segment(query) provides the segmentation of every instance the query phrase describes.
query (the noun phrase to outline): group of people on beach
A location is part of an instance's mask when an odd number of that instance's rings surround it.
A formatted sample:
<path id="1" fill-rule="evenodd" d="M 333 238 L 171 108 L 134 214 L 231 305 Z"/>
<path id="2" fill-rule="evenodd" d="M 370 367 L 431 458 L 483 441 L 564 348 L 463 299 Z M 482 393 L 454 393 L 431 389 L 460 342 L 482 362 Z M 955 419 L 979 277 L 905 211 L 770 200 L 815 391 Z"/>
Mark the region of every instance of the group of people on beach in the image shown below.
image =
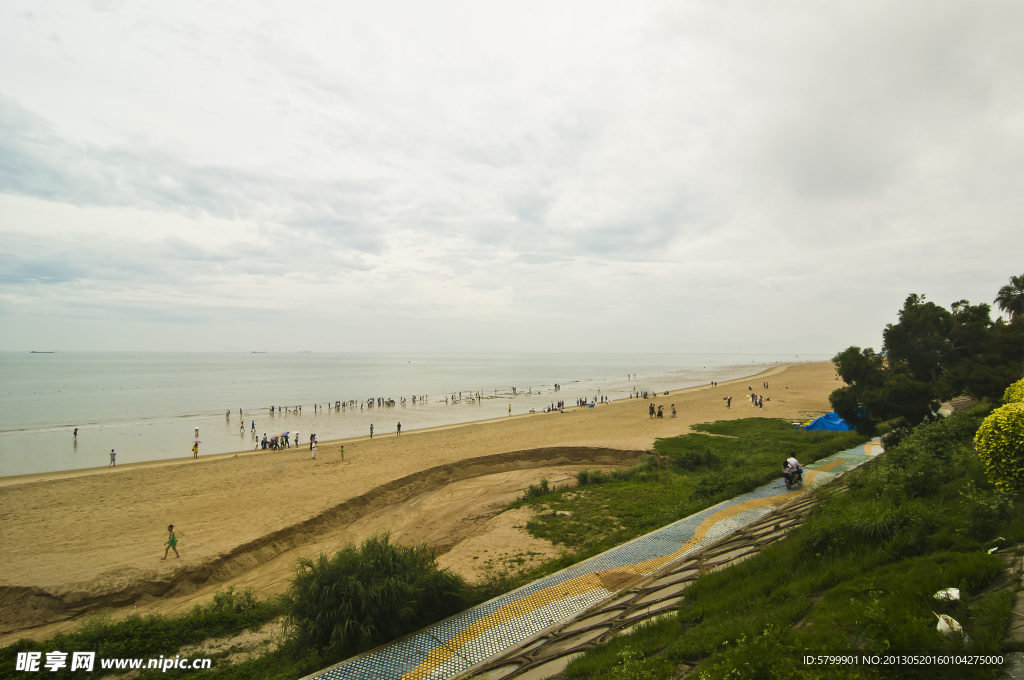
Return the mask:
<path id="1" fill-rule="evenodd" d="M 649 408 L 649 419 L 658 418 L 664 418 L 664 406 L 662 405 L 654 406 L 656 405 L 651 401 Z M 673 403 L 670 407 L 670 418 L 677 418 L 677 413 L 675 405 Z"/>
<path id="2" fill-rule="evenodd" d="M 273 436 L 264 433 L 262 439 L 258 438 L 255 420 L 251 420 L 249 429 L 254 445 L 254 450 L 278 450 L 300 444 L 298 432 L 293 431 L 280 433 Z M 367 408 L 387 408 L 407 404 L 407 398 L 401 397 L 399 402 L 392 398 L 376 397 L 362 401 L 354 400 L 327 402 L 327 410 L 338 412 L 358 406 L 360 410 Z M 270 415 L 302 415 L 302 405 L 288 406 L 272 405 L 268 408 Z M 598 394 L 591 398 L 581 397 L 576 400 L 577 407 L 593 406 L 601 403 L 612 403 L 611 398 Z M 460 391 L 444 397 L 445 404 L 457 404 L 465 398 L 464 393 Z M 195 427 L 191 451 L 194 459 L 198 459 L 199 445 L 199 428 Z M 630 398 L 649 398 L 657 394 L 636 388 L 630 391 Z M 544 412 L 565 411 L 565 400 L 559 400 L 546 407 Z M 526 390 L 516 387 L 510 387 L 511 396 L 534 394 L 532 387 Z M 410 400 L 414 404 L 427 404 L 428 395 L 413 395 Z M 480 391 L 470 392 L 469 401 L 478 402 L 484 398 Z M 663 417 L 663 407 L 656 408 L 651 404 L 651 417 Z M 310 439 L 311 458 L 315 459 L 316 441 L 314 434 Z M 116 452 L 111 448 L 109 467 L 116 466 Z M 240 425 L 240 435 L 244 436 L 246 429 L 244 419 Z M 401 436 L 401 421 L 396 423 L 396 436 Z M 325 408 L 316 403 L 313 410 L 321 413 Z M 230 409 L 225 411 L 226 420 L 230 420 L 232 413 Z M 374 425 L 370 423 L 370 439 L 374 437 Z M 671 406 L 671 418 L 676 416 L 675 405 Z M 78 427 L 72 432 L 77 445 Z M 238 417 L 242 420 L 244 411 L 239 407 Z M 558 391 L 562 386 L 556 383 L 553 390 Z M 730 396 L 726 406 L 732 405 Z M 712 386 L 717 386 L 717 382 L 712 381 Z M 509 404 L 509 416 L 512 409 Z M 496 388 L 495 397 L 499 396 Z"/>

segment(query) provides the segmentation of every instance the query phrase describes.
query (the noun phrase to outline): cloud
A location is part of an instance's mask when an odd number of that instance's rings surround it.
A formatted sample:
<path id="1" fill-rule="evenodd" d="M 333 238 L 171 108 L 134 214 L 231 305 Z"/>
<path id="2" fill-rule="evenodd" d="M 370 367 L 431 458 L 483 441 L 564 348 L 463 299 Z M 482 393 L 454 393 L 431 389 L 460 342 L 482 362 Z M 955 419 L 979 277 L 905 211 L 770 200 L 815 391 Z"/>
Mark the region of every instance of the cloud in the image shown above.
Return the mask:
<path id="1" fill-rule="evenodd" d="M 611 348 L 632 349 L 637 327 L 669 349 L 683 338 L 711 347 L 740 335 L 754 347 L 766 339 L 875 334 L 911 290 L 986 300 L 1020 266 L 1012 247 L 1023 211 L 1017 195 L 1024 175 L 1022 44 L 1014 33 L 1024 8 L 1004 0 L 984 5 L 959 1 L 768 6 L 748 0 L 685 3 L 528 3 L 509 7 L 452 2 L 319 5 L 262 3 L 182 6 L 97 0 L 91 5 L 53 5 L 18 19 L 24 7 L 0 9 L 0 238 L 11 255 L 0 279 L 0 314 L 61 316 L 71 307 L 98 316 L 179 319 L 196 310 L 237 347 L 263 313 L 316 318 L 326 338 L 357 337 L 366 349 L 415 338 L 445 346 L 501 337 L 508 348 L 546 347 L 591 333 Z M 818 335 L 814 323 L 828 323 L 835 331 Z"/>

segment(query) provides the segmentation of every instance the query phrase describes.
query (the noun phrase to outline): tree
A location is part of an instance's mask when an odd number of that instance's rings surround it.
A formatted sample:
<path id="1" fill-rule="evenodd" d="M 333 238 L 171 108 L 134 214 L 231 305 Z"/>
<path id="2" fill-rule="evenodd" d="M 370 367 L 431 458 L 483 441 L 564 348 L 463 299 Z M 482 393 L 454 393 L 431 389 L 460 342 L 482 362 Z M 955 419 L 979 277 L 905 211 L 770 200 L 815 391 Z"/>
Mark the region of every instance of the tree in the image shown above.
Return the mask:
<path id="1" fill-rule="evenodd" d="M 833 357 L 833 361 L 840 376 L 847 385 L 832 392 L 829 397 L 830 403 L 837 414 L 862 434 L 870 435 L 874 434 L 879 418 L 876 395 L 885 382 L 885 359 L 871 348 L 863 349 L 852 346 Z"/>
<path id="2" fill-rule="evenodd" d="M 1000 288 L 994 301 L 997 307 L 1003 312 L 1008 315 L 1011 321 L 1020 316 L 1024 316 L 1024 275 L 1010 277 L 1010 283 Z"/>
<path id="3" fill-rule="evenodd" d="M 903 365 L 894 365 L 870 348 L 865 350 L 855 347 L 851 347 L 836 356 L 833 360 L 841 377 L 849 384 L 832 392 L 829 397 L 830 403 L 837 414 L 853 426 L 862 434 L 873 435 L 879 422 L 897 418 L 901 425 L 913 425 L 932 417 L 939 404 L 934 399 L 932 385 L 914 378 Z"/>
<path id="4" fill-rule="evenodd" d="M 1006 385 L 1024 376 L 1024 276 L 1011 277 L 1012 285 L 1004 287 L 996 299 L 997 304 L 1010 315 L 1010 320 L 999 319 L 993 324 L 989 304 L 972 305 L 966 300 L 957 301 L 947 310 L 927 300 L 924 295 L 912 294 L 907 297 L 897 323 L 884 327 L 882 353 L 851 347 L 833 357 L 837 370 L 847 385 L 830 394 L 830 402 L 837 413 L 864 434 L 873 434 L 879 422 L 898 418 L 897 427 L 915 425 L 923 419 L 933 419 L 939 400 L 964 394 L 980 398 L 1000 398 Z"/>
<path id="5" fill-rule="evenodd" d="M 940 377 L 940 368 L 949 350 L 949 338 L 953 323 L 952 313 L 931 302 L 927 302 L 924 295 L 911 294 L 906 299 L 897 324 L 888 324 L 883 332 L 883 347 L 890 366 L 901 366 L 913 378 L 919 381 L 933 383 Z"/>

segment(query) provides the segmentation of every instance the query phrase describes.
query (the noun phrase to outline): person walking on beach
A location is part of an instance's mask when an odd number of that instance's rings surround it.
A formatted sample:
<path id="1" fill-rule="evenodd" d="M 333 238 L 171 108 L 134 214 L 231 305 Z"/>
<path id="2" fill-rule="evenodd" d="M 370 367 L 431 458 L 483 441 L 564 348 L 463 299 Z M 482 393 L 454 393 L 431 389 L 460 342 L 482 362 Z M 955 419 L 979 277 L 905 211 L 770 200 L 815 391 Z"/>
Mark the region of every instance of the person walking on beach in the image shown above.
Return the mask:
<path id="1" fill-rule="evenodd" d="M 112 447 L 110 454 L 110 462 L 108 466 L 109 467 L 115 466 L 116 462 L 116 454 L 114 449 Z"/>
<path id="2" fill-rule="evenodd" d="M 653 418 L 655 414 L 655 406 L 653 402 L 652 402 L 649 407 L 649 418 Z"/>
<path id="3" fill-rule="evenodd" d="M 311 433 L 310 438 L 310 449 L 311 453 L 310 460 L 316 460 L 316 435 Z"/>
<path id="4" fill-rule="evenodd" d="M 400 435 L 401 433 L 401 425 L 400 420 L 397 424 L 397 435 Z"/>
<path id="5" fill-rule="evenodd" d="M 370 425 L 370 437 L 372 440 L 374 432 L 374 427 L 372 423 Z"/>
<path id="6" fill-rule="evenodd" d="M 162 559 L 166 560 L 169 550 L 174 550 L 177 559 L 181 557 L 176 548 L 177 540 L 174 533 L 174 525 L 170 524 L 167 528 L 169 535 L 168 541 L 165 544 L 165 554 Z"/>
<path id="7" fill-rule="evenodd" d="M 195 442 L 192 448 L 193 455 L 194 459 L 198 459 L 198 442 Z"/>

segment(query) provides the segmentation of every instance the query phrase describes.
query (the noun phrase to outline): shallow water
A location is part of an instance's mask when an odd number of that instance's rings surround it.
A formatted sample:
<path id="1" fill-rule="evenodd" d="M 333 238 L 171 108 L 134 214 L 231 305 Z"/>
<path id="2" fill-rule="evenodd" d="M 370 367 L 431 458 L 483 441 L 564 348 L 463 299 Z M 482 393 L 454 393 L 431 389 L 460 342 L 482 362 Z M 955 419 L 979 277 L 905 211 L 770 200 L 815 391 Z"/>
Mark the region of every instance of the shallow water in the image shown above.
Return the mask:
<path id="1" fill-rule="evenodd" d="M 510 404 L 514 415 L 542 409 L 558 399 L 574 405 L 578 398 L 625 398 L 633 388 L 660 392 L 753 374 L 772 364 L 827 359 L 823 356 L 708 354 L 598 354 L 576 353 L 526 354 L 216 353 L 73 353 L 37 354 L 0 352 L 0 476 L 108 465 L 110 448 L 116 449 L 118 463 L 191 456 L 195 428 L 199 427 L 200 455 L 253 449 L 252 421 L 259 436 L 297 430 L 304 443 L 313 431 L 321 441 L 367 435 L 372 422 L 377 433 L 393 433 L 401 420 L 403 431 L 507 416 Z M 364 402 L 378 397 L 399 402 L 395 407 L 328 409 L 336 401 Z M 270 405 L 285 407 L 285 412 L 270 413 Z M 286 409 L 301 406 L 301 413 Z M 71 433 L 78 426 L 77 441 Z"/>

